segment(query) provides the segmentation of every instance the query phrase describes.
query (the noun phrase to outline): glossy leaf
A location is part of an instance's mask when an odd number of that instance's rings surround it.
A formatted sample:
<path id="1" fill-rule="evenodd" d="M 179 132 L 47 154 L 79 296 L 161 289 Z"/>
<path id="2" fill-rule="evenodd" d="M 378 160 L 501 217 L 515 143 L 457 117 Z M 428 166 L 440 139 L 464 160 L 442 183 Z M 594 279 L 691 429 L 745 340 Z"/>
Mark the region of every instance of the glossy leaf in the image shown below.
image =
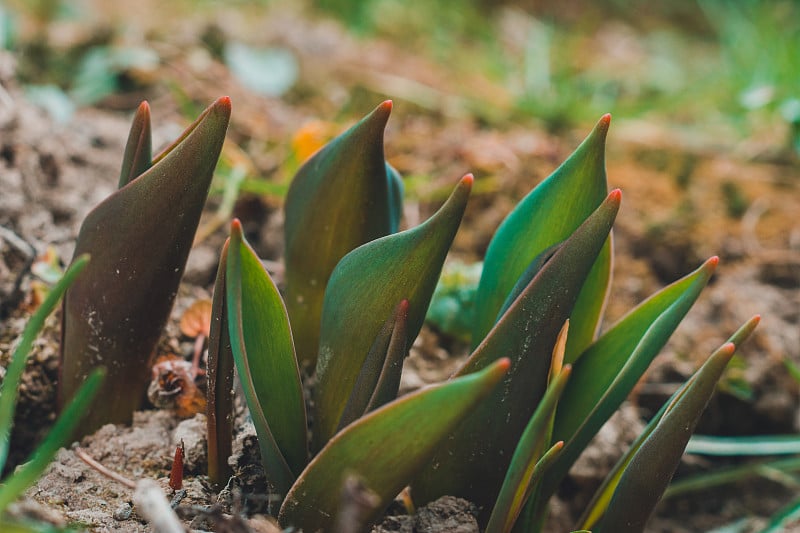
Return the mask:
<path id="1" fill-rule="evenodd" d="M 279 521 L 283 527 L 293 526 L 308 531 L 329 531 L 334 521 L 339 502 L 339 490 L 346 476 L 354 474 L 361 478 L 366 486 L 378 496 L 379 504 L 368 517 L 367 522 L 375 521 L 394 498 L 429 460 L 440 443 L 498 384 L 509 368 L 509 360 L 503 359 L 476 373 L 423 389 L 403 397 L 368 414 L 339 432 L 308 465 L 288 494 L 280 511 Z"/>
<path id="2" fill-rule="evenodd" d="M 9 451 L 10 435 L 18 396 L 17 389 L 26 364 L 26 360 L 36 338 L 44 325 L 45 321 L 55 308 L 65 292 L 85 269 L 89 262 L 89 255 L 83 255 L 76 258 L 60 280 L 51 288 L 43 302 L 28 320 L 19 343 L 13 353 L 0 386 L 0 473 L 4 470 Z"/>
<path id="3" fill-rule="evenodd" d="M 406 345 L 411 346 L 420 329 L 446 255 L 460 223 L 472 185 L 472 175 L 467 175 L 462 179 L 448 200 L 429 220 L 417 227 L 373 241 L 358 248 L 343 258 L 331 276 L 325 296 L 315 394 L 315 405 L 313 450 L 318 450 L 333 436 L 371 346 L 381 329 L 399 301 L 407 299 L 409 303 L 406 337 Z"/>
<path id="4" fill-rule="evenodd" d="M 547 451 L 545 455 L 539 458 L 541 451 L 546 449 L 550 440 L 550 427 L 557 403 L 563 391 L 572 368 L 568 365 L 559 372 L 547 390 L 523 433 L 515 450 L 495 505 L 486 528 L 486 533 L 510 532 L 530 494 L 534 482 L 543 472 L 545 466 L 549 466 L 557 453 L 563 448 L 563 442 Z"/>
<path id="5" fill-rule="evenodd" d="M 591 502 L 586 508 L 580 522 L 582 528 L 593 528 L 605 511 L 615 491 L 624 472 L 642 446 L 656 430 L 669 409 L 676 405 L 677 400 L 683 396 L 696 378 L 696 373 L 688 382 L 677 391 L 671 397 L 651 420 L 643 431 L 636 439 L 608 475 L 601 486 L 596 492 Z M 727 342 L 737 347 L 747 339 L 756 327 L 760 319 L 757 315 L 743 325 Z"/>
<path id="6" fill-rule="evenodd" d="M 151 165 L 152 159 L 151 118 L 148 102 L 142 102 L 136 112 L 125 149 L 118 187 L 121 188 L 149 169 Z"/>
<path id="7" fill-rule="evenodd" d="M 629 533 L 642 532 L 647 521 L 678 467 L 686 445 L 698 422 L 726 366 L 736 350 L 735 342 L 728 342 L 716 351 L 680 390 L 672 398 L 650 434 L 642 443 L 626 466 L 600 524 L 598 532 Z M 744 326 L 735 336 L 740 342 L 748 337 L 759 320 L 755 319 Z"/>
<path id="8" fill-rule="evenodd" d="M 208 395 L 206 418 L 207 422 L 208 470 L 209 481 L 213 487 L 220 489 L 226 484 L 232 473 L 228 460 L 232 453 L 234 365 L 233 355 L 228 330 L 228 319 L 226 309 L 226 288 L 225 283 L 227 267 L 227 259 L 230 240 L 223 245 L 215 282 L 208 347 L 207 364 Z"/>
<path id="9" fill-rule="evenodd" d="M 59 383 L 59 403 L 63 407 L 92 369 L 100 365 L 106 366 L 108 374 L 99 394 L 104 398 L 87 416 L 80 428 L 84 434 L 106 423 L 127 423 L 139 406 L 149 379 L 152 355 L 170 311 L 192 242 L 224 138 L 230 115 L 230 100 L 225 96 L 212 104 L 184 134 L 181 140 L 154 162 L 148 170 L 114 193 L 88 214 L 81 227 L 75 254 L 91 253 L 93 258 L 84 275 L 68 291 L 64 300 L 62 323 L 62 360 Z"/>
<path id="10" fill-rule="evenodd" d="M 566 441 L 564 451 L 554 465 L 545 475 L 543 490 L 545 499 L 551 495 L 577 458 L 606 421 L 616 411 L 689 310 L 710 278 L 718 262 L 715 256 L 693 273 L 663 289 L 632 310 L 583 353 L 573 365 L 573 374 L 557 410 L 552 439 Z"/>
<path id="11" fill-rule="evenodd" d="M 483 508 L 482 523 L 488 519 L 516 444 L 545 391 L 552 350 L 583 283 L 605 242 L 619 208 L 621 193 L 615 189 L 603 203 L 573 234 L 542 268 L 457 374 L 464 375 L 480 369 L 502 356 L 512 355 L 512 369 L 501 387 L 476 409 L 470 417 L 441 447 L 431 464 L 414 483 L 412 493 L 417 503 L 429 502 L 445 494 L 463 497 Z"/>
<path id="12" fill-rule="evenodd" d="M 286 285 L 286 300 L 288 312 L 296 333 L 297 350 L 302 366 L 313 368 L 316 363 L 323 298 L 328 280 L 335 266 L 347 253 L 363 244 L 396 231 L 398 223 L 397 214 L 402 192 L 397 173 L 387 166 L 384 158 L 383 135 L 393 105 L 387 100 L 356 125 L 330 142 L 313 156 L 299 169 L 290 186 L 285 203 Z"/>
<path id="13" fill-rule="evenodd" d="M 0 512 L 20 496 L 39 479 L 49 466 L 59 449 L 70 444 L 75 430 L 82 417 L 91 410 L 93 401 L 105 376 L 105 368 L 98 368 L 93 371 L 82 385 L 74 397 L 63 411 L 49 432 L 47 436 L 38 446 L 29 460 L 16 469 L 0 486 Z"/>
<path id="14" fill-rule="evenodd" d="M 228 252 L 225 285 L 226 309 L 232 353 L 251 413 L 262 412 L 253 418 L 260 441 L 274 439 L 279 457 L 264 457 L 262 449 L 262 459 L 269 479 L 274 468 L 284 459 L 294 477 L 305 467 L 307 456 L 305 409 L 301 384 L 288 317 L 280 294 L 255 253 L 244 239 L 240 222 L 236 219 L 232 225 Z"/>
<path id="15" fill-rule="evenodd" d="M 551 246 L 568 238 L 577 227 L 600 205 L 607 193 L 605 165 L 605 142 L 611 115 L 604 115 L 592 132 L 566 161 L 527 195 L 508 216 L 499 227 L 486 252 L 484 268 L 476 298 L 476 322 L 473 332 L 473 346 L 477 346 L 491 329 L 507 296 L 536 256 Z M 611 247 L 609 242 L 598 257 L 592 272 L 588 277 L 572 316 L 573 324 L 567 351 L 568 363 L 593 340 L 602 310 L 610 278 Z"/>
<path id="16" fill-rule="evenodd" d="M 351 423 L 367 412 L 394 399 L 397 395 L 399 387 L 403 360 L 407 353 L 406 329 L 409 304 L 407 300 L 403 300 L 396 308 L 379 333 L 365 360 L 339 422 L 339 430 Z"/>

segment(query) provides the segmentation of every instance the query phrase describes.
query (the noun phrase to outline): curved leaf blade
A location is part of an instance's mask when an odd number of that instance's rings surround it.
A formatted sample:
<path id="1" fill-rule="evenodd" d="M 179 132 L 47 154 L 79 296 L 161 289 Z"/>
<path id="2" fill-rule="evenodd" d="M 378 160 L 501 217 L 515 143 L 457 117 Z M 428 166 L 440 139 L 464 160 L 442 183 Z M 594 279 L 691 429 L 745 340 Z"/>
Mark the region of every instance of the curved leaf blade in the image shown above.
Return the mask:
<path id="1" fill-rule="evenodd" d="M 409 302 L 403 299 L 398 305 L 379 333 L 366 358 L 342 414 L 337 431 L 348 425 L 369 411 L 394 399 L 398 393 L 403 360 L 407 352 L 406 345 L 406 327 Z"/>
<path id="2" fill-rule="evenodd" d="M 552 448 L 540 458 L 536 456 L 549 445 L 549 429 L 556 406 L 568 379 L 571 369 L 569 365 L 562 369 L 548 388 L 525 429 L 515 450 L 495 505 L 486 528 L 486 533 L 510 532 L 526 501 L 534 482 L 541 476 L 543 468 L 552 462 L 554 454 L 560 453 L 563 442 L 556 448 Z"/>
<path id="3" fill-rule="evenodd" d="M 611 471 L 593 497 L 580 520 L 580 527 L 587 529 L 594 527 L 601 518 L 613 496 L 626 469 L 642 446 L 656 430 L 667 412 L 687 391 L 699 373 L 695 373 L 662 407 L 652 419 Z M 750 336 L 761 318 L 757 316 L 751 319 L 746 323 L 728 340 L 726 344 L 732 344 L 737 348 Z"/>
<path id="4" fill-rule="evenodd" d="M 719 260 L 714 256 L 691 274 L 663 289 L 632 310 L 583 353 L 573 365 L 573 374 L 557 410 L 552 439 L 566 441 L 564 451 L 554 465 L 545 475 L 542 492 L 549 497 L 596 433 L 627 397 L 633 387 L 688 312 L 715 270 Z"/>
<path id="5" fill-rule="evenodd" d="M 81 423 L 81 431 L 87 433 L 106 423 L 127 423 L 138 407 L 150 376 L 150 364 L 153 352 L 169 314 L 188 255 L 223 142 L 231 111 L 229 98 L 223 97 L 210 106 L 182 136 L 183 140 L 145 172 L 100 203 L 84 220 L 78 238 L 75 254 L 91 253 L 93 259 L 86 272 L 67 292 L 63 306 L 59 404 L 63 406 L 95 366 L 106 366 L 108 373 L 100 394 L 104 398 Z"/>
<path id="6" fill-rule="evenodd" d="M 583 283 L 606 240 L 619 208 L 622 193 L 616 189 L 573 234 L 542 268 L 457 374 L 462 375 L 479 370 L 505 354 L 512 354 L 512 370 L 498 389 L 476 410 L 441 447 L 431 464 L 414 483 L 413 494 L 418 503 L 431 501 L 445 494 L 464 497 L 484 510 L 480 520 L 485 523 L 499 491 L 512 454 L 523 431 L 545 391 L 553 348 Z"/>
<path id="7" fill-rule="evenodd" d="M 244 238 L 241 225 L 237 219 L 232 224 L 225 282 L 230 341 L 234 360 L 242 382 L 253 388 L 246 394 L 250 410 L 261 410 L 282 457 L 295 475 L 303 469 L 307 461 L 305 406 L 289 321 L 284 304 L 277 289 L 255 253 Z M 253 399 L 258 403 L 250 405 Z M 270 460 L 262 458 L 266 463 Z"/>
<path id="8" fill-rule="evenodd" d="M 717 350 L 672 398 L 650 434 L 636 451 L 621 476 L 617 487 L 600 524 L 599 532 L 630 533 L 642 531 L 653 510 L 667 487 L 678 466 L 687 443 L 737 346 L 734 342 L 728 342 Z M 744 340 L 755 327 L 759 319 L 746 323 L 735 336 Z"/>
<path id="9" fill-rule="evenodd" d="M 348 426 L 333 438 L 309 464 L 290 491 L 280 511 L 279 520 L 283 527 L 294 526 L 307 531 L 329 531 L 334 521 L 339 502 L 339 489 L 347 474 L 354 473 L 360 477 L 366 486 L 378 496 L 379 504 L 365 520 L 369 523 L 377 519 L 393 499 L 428 461 L 439 444 L 498 384 L 509 368 L 510 362 L 506 359 L 497 362 L 482 371 L 417 391 L 375 410 Z"/>
<path id="10" fill-rule="evenodd" d="M 406 345 L 410 346 L 420 330 L 446 255 L 460 223 L 473 182 L 472 175 L 466 175 L 459 183 L 445 204 L 428 220 L 417 227 L 367 243 L 345 256 L 332 273 L 325 295 L 317 370 L 317 386 L 315 390 L 315 405 L 313 449 L 318 450 L 333 436 L 372 343 L 382 328 L 385 320 L 393 311 L 396 303 L 405 299 L 409 301 L 406 337 Z"/>
<path id="11" fill-rule="evenodd" d="M 103 367 L 94 369 L 80 388 L 75 396 L 63 411 L 45 438 L 38 446 L 29 460 L 12 473 L 0 486 L 0 514 L 12 502 L 25 492 L 45 471 L 60 448 L 66 446 L 71 442 L 72 436 L 82 417 L 91 410 L 92 403 L 101 385 L 106 373 Z"/>
<path id="12" fill-rule="evenodd" d="M 228 238 L 223 246 L 216 276 L 213 296 L 207 358 L 207 397 L 206 416 L 207 420 L 208 472 L 209 481 L 212 486 L 220 489 L 226 484 L 232 473 L 228 460 L 232 453 L 233 417 L 234 360 L 230 341 L 226 297 L 226 283 L 227 259 L 230 241 Z"/>
<path id="13" fill-rule="evenodd" d="M 535 257 L 551 246 L 568 238 L 575 230 L 601 203 L 607 195 L 607 183 L 605 167 L 605 142 L 610 122 L 610 115 L 604 115 L 590 134 L 564 163 L 529 193 L 506 218 L 496 232 L 486 252 L 483 271 L 476 297 L 476 321 L 473 330 L 473 346 L 477 347 L 495 323 L 498 312 L 517 281 Z M 597 259 L 593 272 L 589 275 L 573 317 L 567 361 L 573 360 L 570 355 L 580 351 L 594 339 L 610 277 L 610 243 Z"/>
<path id="14" fill-rule="evenodd" d="M 286 302 L 289 315 L 296 332 L 297 352 L 303 367 L 313 368 L 316 362 L 324 294 L 329 279 L 336 265 L 347 253 L 363 244 L 397 231 L 397 205 L 402 203 L 402 184 L 397 173 L 385 163 L 383 142 L 384 130 L 392 108 L 392 101 L 385 101 L 358 123 L 329 143 L 314 155 L 299 169 L 290 186 L 285 202 L 286 286 Z"/>
<path id="15" fill-rule="evenodd" d="M 151 117 L 149 105 L 146 101 L 141 103 L 135 114 L 124 153 L 118 188 L 125 186 L 150 168 L 152 159 Z"/>
<path id="16" fill-rule="evenodd" d="M 48 293 L 45 299 L 28 321 L 23 332 L 21 340 L 14 352 L 6 369 L 6 373 L 0 386 L 0 472 L 4 471 L 9 449 L 9 445 L 14 413 L 18 397 L 17 389 L 26 364 L 26 360 L 36 338 L 44 325 L 45 321 L 55 308 L 65 292 L 85 269 L 89 262 L 89 255 L 81 255 L 76 258 L 59 281 L 52 288 Z"/>

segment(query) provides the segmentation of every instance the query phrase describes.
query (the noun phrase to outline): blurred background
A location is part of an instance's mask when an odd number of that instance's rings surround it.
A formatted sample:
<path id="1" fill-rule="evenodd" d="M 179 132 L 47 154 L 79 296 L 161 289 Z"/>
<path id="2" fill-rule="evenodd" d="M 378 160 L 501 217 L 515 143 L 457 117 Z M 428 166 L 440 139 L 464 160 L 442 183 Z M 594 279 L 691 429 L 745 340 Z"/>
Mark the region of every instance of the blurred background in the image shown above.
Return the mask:
<path id="1" fill-rule="evenodd" d="M 6 0 L 0 12 L 0 46 L 18 52 L 18 76 L 30 97 L 62 119 L 75 107 L 93 105 L 130 110 L 143 96 L 152 99 L 164 93 L 192 92 L 185 77 L 201 82 L 205 76 L 223 85 L 213 69 L 225 65 L 233 77 L 255 93 L 301 103 L 313 101 L 330 116 L 386 96 L 443 115 L 470 115 L 493 125 L 533 120 L 551 132 L 590 122 L 607 111 L 621 118 L 646 120 L 686 132 L 706 136 L 705 144 L 752 140 L 751 150 L 772 152 L 800 148 L 800 5 L 792 1 L 679 0 L 672 2 L 570 0 L 562 2 L 463 0 L 172 1 Z"/>

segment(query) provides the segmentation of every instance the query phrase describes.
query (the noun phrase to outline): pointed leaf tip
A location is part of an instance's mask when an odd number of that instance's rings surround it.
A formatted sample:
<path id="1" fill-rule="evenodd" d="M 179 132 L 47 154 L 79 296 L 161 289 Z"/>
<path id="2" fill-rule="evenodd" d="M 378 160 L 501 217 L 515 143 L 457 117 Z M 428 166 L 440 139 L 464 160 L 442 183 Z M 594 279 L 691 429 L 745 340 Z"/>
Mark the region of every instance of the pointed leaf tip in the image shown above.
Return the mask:
<path id="1" fill-rule="evenodd" d="M 230 110 L 232 106 L 231 100 L 229 96 L 223 96 L 219 98 L 218 98 L 214 104 L 215 107 L 220 107 L 225 108 L 228 110 Z"/>
<path id="2" fill-rule="evenodd" d="M 235 233 L 241 235 L 243 231 L 241 222 L 238 218 L 234 218 L 231 222 L 231 233 L 233 234 Z"/>
<path id="3" fill-rule="evenodd" d="M 711 256 L 713 257 L 709 258 L 704 266 L 706 266 L 712 270 L 716 268 L 719 263 L 720 259 L 718 256 Z"/>
<path id="4" fill-rule="evenodd" d="M 472 187 L 472 186 L 474 182 L 474 176 L 472 173 L 468 173 L 461 179 L 460 184 L 464 184 L 465 186 Z"/>
<path id="5" fill-rule="evenodd" d="M 618 188 L 611 191 L 608 196 L 608 200 L 618 203 L 620 203 L 622 194 L 621 189 Z"/>
<path id="6" fill-rule="evenodd" d="M 609 113 L 605 113 L 600 119 L 598 124 L 606 128 L 606 130 L 609 126 L 612 118 L 612 115 Z"/>

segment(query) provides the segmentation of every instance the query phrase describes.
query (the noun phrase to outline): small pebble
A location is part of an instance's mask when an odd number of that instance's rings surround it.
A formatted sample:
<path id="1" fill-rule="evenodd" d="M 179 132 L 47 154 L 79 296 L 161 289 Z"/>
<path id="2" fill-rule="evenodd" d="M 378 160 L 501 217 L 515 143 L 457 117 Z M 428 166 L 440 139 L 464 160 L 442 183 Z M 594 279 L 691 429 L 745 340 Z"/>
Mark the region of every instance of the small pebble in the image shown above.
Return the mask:
<path id="1" fill-rule="evenodd" d="M 125 521 L 131 518 L 132 512 L 132 505 L 128 503 L 124 503 L 115 510 L 113 514 L 113 518 L 118 521 Z"/>

